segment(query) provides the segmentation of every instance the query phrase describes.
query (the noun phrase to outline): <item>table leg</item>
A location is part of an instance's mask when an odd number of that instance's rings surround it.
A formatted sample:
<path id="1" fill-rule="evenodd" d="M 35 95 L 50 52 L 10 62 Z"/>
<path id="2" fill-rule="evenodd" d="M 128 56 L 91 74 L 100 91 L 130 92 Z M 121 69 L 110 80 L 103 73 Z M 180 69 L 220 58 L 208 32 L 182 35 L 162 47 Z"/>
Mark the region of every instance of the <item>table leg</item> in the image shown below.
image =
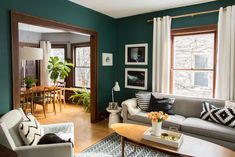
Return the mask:
<path id="1" fill-rule="evenodd" d="M 61 90 L 59 93 L 59 97 L 60 109 L 60 113 L 62 111 L 62 107 L 61 94 Z"/>
<path id="2" fill-rule="evenodd" d="M 122 152 L 121 156 L 124 157 L 125 149 L 124 151 L 125 143 L 125 137 L 121 136 L 121 154 Z"/>

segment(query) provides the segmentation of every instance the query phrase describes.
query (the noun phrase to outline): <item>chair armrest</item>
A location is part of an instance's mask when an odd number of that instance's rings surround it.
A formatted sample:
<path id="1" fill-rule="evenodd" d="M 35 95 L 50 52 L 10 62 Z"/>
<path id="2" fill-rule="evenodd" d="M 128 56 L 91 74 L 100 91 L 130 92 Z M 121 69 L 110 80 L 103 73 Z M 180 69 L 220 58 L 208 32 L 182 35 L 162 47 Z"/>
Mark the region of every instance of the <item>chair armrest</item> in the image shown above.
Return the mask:
<path id="1" fill-rule="evenodd" d="M 61 132 L 66 133 L 72 133 L 74 136 L 74 127 L 73 123 L 60 123 L 56 124 L 42 125 L 40 126 L 43 128 L 44 132 L 44 134 L 49 133 L 57 133 Z"/>
<path id="2" fill-rule="evenodd" d="M 122 103 L 122 115 L 124 124 L 126 122 L 128 113 L 132 115 L 133 115 L 139 112 L 140 110 L 141 109 L 137 108 L 137 105 L 136 98 L 131 98 L 133 99 L 129 99 L 123 102 Z"/>
<path id="3" fill-rule="evenodd" d="M 48 144 L 42 145 L 28 146 L 24 146 L 18 147 L 14 150 L 18 155 L 18 157 L 73 157 L 73 151 L 72 144 L 70 143 L 60 143 L 58 144 Z"/>

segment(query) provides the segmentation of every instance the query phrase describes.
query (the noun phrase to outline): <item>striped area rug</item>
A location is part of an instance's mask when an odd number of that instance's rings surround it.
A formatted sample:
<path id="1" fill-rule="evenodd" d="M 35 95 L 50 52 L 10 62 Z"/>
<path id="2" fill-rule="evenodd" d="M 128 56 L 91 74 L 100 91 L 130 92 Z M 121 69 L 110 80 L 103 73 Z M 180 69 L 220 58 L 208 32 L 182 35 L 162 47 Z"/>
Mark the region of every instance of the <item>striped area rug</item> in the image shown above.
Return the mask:
<path id="1" fill-rule="evenodd" d="M 121 157 L 121 147 L 120 142 L 121 138 L 118 134 L 114 133 L 109 136 L 105 138 L 97 143 L 86 149 L 77 155 L 75 156 L 78 157 Z M 125 142 L 125 157 L 173 157 L 172 155 L 168 155 L 168 154 L 151 149 L 147 147 L 139 146 L 135 146 L 133 143 L 129 142 Z"/>

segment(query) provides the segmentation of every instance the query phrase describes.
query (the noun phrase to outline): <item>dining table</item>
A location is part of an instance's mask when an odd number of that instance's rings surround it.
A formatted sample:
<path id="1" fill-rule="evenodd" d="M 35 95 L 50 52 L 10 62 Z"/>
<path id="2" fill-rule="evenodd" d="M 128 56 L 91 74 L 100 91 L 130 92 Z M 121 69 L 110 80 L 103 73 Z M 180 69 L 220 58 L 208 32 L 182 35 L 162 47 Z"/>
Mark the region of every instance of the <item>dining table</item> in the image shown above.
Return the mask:
<path id="1" fill-rule="evenodd" d="M 20 93 L 21 93 L 20 97 L 24 97 L 25 95 L 25 93 L 29 94 L 33 97 L 30 98 L 33 100 L 34 96 L 34 94 L 39 95 L 44 92 L 45 87 L 47 90 L 47 92 L 51 92 L 58 91 L 62 89 L 61 87 L 53 86 L 32 86 L 34 87 L 30 88 L 29 89 L 24 87 L 20 89 Z M 61 109 L 61 100 L 59 100 L 60 106 L 60 111 Z M 58 92 L 60 98 L 61 95 L 61 92 Z M 48 110 L 48 106 L 46 104 L 46 110 Z M 55 101 L 53 101 L 53 105 L 55 105 Z M 32 111 L 31 111 L 32 113 L 34 112 Z"/>

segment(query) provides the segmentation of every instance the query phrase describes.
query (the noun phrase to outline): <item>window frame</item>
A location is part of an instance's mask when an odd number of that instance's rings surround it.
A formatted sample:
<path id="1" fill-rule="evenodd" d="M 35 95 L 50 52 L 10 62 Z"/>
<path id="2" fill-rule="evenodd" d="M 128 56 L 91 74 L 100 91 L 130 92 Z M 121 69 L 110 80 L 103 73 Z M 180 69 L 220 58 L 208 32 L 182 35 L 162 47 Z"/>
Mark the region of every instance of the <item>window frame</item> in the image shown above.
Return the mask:
<path id="1" fill-rule="evenodd" d="M 51 49 L 56 48 L 54 49 L 59 48 L 63 48 L 64 50 L 64 60 L 67 61 L 67 44 L 63 44 L 53 43 L 51 45 Z M 66 83 L 66 88 L 68 85 L 68 78 L 65 78 L 64 80 Z"/>
<path id="2" fill-rule="evenodd" d="M 217 53 L 217 25 L 207 25 L 205 26 L 199 26 L 187 28 L 173 29 L 171 31 L 171 49 L 170 68 L 170 94 L 173 94 L 173 87 L 174 75 L 174 71 L 188 71 L 203 72 L 207 71 L 209 72 L 213 72 L 213 77 L 212 75 L 213 80 L 212 85 L 212 98 L 216 97 L 215 96 L 216 75 Z M 211 69 L 205 69 L 187 68 L 189 69 L 179 68 L 175 69 L 174 66 L 174 37 L 181 36 L 192 35 L 203 34 L 207 34 L 209 33 L 213 33 L 214 35 L 214 44 L 213 63 L 213 68 Z"/>
<path id="3" fill-rule="evenodd" d="M 66 61 L 67 51 L 67 44 L 58 44 L 52 43 L 51 45 L 51 49 L 56 48 L 63 48 L 64 50 L 64 58 Z"/>
<path id="4" fill-rule="evenodd" d="M 87 68 L 91 69 L 91 63 L 89 67 L 87 66 L 77 66 L 76 63 L 76 48 L 86 47 L 90 47 L 91 48 L 91 46 L 90 42 L 83 42 L 81 43 L 75 43 L 71 44 L 71 48 L 73 53 L 73 62 L 74 66 L 73 75 L 73 87 L 78 88 L 84 88 L 80 86 L 76 86 L 75 82 L 76 76 L 76 69 L 77 67 L 82 68 Z M 87 88 L 87 87 L 85 88 L 90 90 L 91 88 L 92 87 Z M 90 50 L 90 58 L 91 56 L 91 49 Z M 91 61 L 91 58 L 90 59 Z"/>

